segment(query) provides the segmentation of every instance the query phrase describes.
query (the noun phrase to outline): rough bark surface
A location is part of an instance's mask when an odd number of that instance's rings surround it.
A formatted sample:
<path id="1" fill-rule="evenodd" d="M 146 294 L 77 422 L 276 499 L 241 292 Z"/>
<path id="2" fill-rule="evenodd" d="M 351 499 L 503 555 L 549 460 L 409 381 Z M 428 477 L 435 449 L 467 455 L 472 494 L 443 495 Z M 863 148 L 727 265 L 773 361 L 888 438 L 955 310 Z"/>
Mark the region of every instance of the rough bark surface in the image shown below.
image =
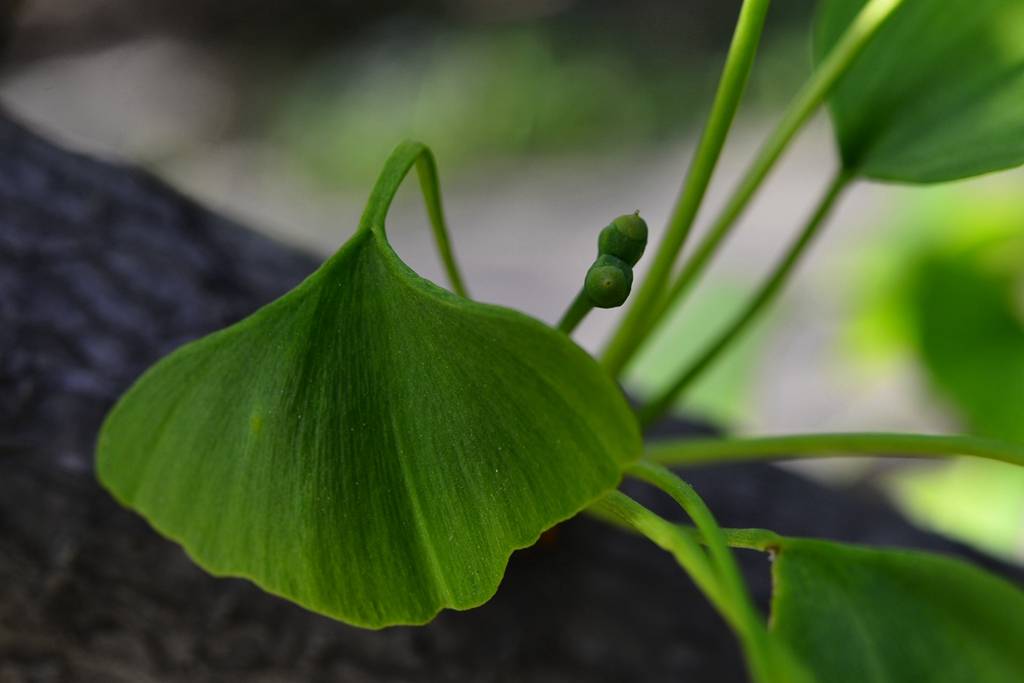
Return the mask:
<path id="1" fill-rule="evenodd" d="M 154 533 L 141 518 L 119 507 L 99 488 L 92 474 L 93 444 L 100 420 L 113 401 L 145 367 L 181 343 L 231 323 L 293 286 L 316 266 L 316 259 L 262 238 L 202 208 L 144 172 L 80 156 L 58 148 L 0 114 L 0 683 L 31 681 L 175 682 L 366 681 L 706 681 L 720 683 L 745 680 L 742 663 L 732 637 L 667 555 L 641 540 L 583 518 L 564 525 L 536 547 L 516 554 L 497 597 L 483 608 L 463 613 L 446 612 L 427 627 L 363 631 L 321 618 L 237 580 L 213 579 L 194 566 L 177 546 Z M 967 555 L 999 571 L 1012 572 L 947 541 L 918 531 L 871 495 L 833 492 L 772 466 L 695 469 L 686 473 L 725 524 L 880 544 L 921 547 Z M 768 561 L 751 553 L 743 559 L 759 602 L 768 603 Z M 668 514 L 673 508 L 660 498 L 637 489 Z M 675 424 L 675 432 L 702 428 Z"/>

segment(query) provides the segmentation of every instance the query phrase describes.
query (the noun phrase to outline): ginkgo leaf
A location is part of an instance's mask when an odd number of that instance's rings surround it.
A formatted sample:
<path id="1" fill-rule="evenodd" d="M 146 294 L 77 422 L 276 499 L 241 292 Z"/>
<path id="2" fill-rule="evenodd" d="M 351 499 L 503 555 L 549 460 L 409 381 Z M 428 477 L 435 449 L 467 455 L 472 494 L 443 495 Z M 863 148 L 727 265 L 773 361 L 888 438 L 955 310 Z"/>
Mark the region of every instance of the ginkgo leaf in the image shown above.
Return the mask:
<path id="1" fill-rule="evenodd" d="M 1020 647 L 1024 631 L 1024 593 L 1009 582 L 954 559 L 918 552 L 879 550 L 822 541 L 780 538 L 773 568 L 772 634 L 783 640 L 820 681 L 832 683 L 878 683 L 916 681 L 935 683 L 1016 683 L 1024 679 L 1024 649 Z"/>
<path id="2" fill-rule="evenodd" d="M 1024 3 L 1019 0 L 903 0 L 842 79 L 829 101 L 844 165 L 869 178 L 907 182 L 936 182 L 962 178 L 1024 164 Z M 814 56 L 821 62 L 868 0 L 825 0 L 818 15 Z"/>
<path id="3" fill-rule="evenodd" d="M 589 356 L 564 335 L 520 313 L 463 299 L 417 276 L 391 251 L 381 223 L 367 224 L 342 249 L 296 289 L 237 324 L 181 348 L 155 365 L 125 394 L 108 417 L 99 438 L 97 467 L 100 479 L 119 501 L 143 514 L 158 531 L 181 543 L 198 564 L 214 574 L 247 577 L 268 591 L 335 618 L 367 627 L 426 622 L 442 608 L 466 609 L 484 603 L 496 591 L 511 551 L 532 544 L 543 530 L 571 516 L 619 483 L 623 466 L 642 452 L 637 424 L 619 389 Z M 386 170 L 381 180 L 396 186 L 402 177 Z"/>

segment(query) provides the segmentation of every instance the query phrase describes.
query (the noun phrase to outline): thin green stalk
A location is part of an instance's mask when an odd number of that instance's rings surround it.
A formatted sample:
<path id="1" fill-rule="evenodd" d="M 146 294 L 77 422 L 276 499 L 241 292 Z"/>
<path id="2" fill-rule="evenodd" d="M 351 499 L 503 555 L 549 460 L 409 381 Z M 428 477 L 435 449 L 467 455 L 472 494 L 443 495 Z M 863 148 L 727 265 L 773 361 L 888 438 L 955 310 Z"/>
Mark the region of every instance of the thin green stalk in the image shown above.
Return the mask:
<path id="1" fill-rule="evenodd" d="M 672 497 L 692 520 L 708 546 L 711 557 L 732 596 L 743 608 L 746 618 L 755 618 L 756 614 L 737 565 L 728 546 L 724 533 L 703 501 L 692 487 L 665 467 L 653 462 L 640 460 L 627 468 L 627 474 L 646 482 L 660 489 Z"/>
<path id="2" fill-rule="evenodd" d="M 430 149 L 423 144 L 415 141 L 403 141 L 391 152 L 372 191 L 359 225 L 359 231 L 369 230 L 375 227 L 383 229 L 386 216 L 399 187 L 411 168 L 415 164 L 434 237 L 448 278 L 454 291 L 465 298 L 469 296 L 453 253 L 443 211 L 436 161 Z"/>
<path id="3" fill-rule="evenodd" d="M 729 348 L 776 297 L 789 278 L 797 264 L 820 230 L 842 192 L 853 177 L 850 173 L 841 170 L 834 178 L 810 219 L 782 258 L 754 296 L 736 318 L 718 337 L 714 339 L 689 367 L 657 397 L 641 408 L 638 416 L 645 427 L 660 417 L 675 401 L 682 391 L 702 375 L 724 351 Z"/>
<path id="4" fill-rule="evenodd" d="M 694 538 L 679 527 L 664 519 L 619 491 L 612 491 L 588 509 L 591 513 L 607 521 L 623 525 L 646 537 L 658 546 L 671 554 L 709 600 L 730 624 L 739 625 L 742 621 L 733 602 L 722 585 L 708 557 Z"/>
<path id="5" fill-rule="evenodd" d="M 736 528 L 720 527 L 730 548 L 768 552 L 780 545 L 782 537 L 773 531 L 756 528 Z M 597 504 L 584 510 L 585 513 L 594 518 L 626 531 L 637 532 L 634 528 L 625 522 L 618 516 L 611 513 L 605 508 Z M 707 545 L 707 541 L 697 528 L 689 525 L 678 524 L 674 525 L 698 545 Z"/>
<path id="6" fill-rule="evenodd" d="M 929 457 L 972 456 L 1004 462 L 1024 467 L 1024 446 L 983 438 L 961 435 L 926 435 L 899 433 L 823 433 L 746 438 L 686 440 L 652 445 L 646 455 L 651 461 L 667 465 L 711 463 L 787 459 L 797 459 L 859 455 L 886 457 Z"/>
<path id="7" fill-rule="evenodd" d="M 782 536 L 773 531 L 757 528 L 737 528 L 719 527 L 729 548 L 765 552 L 771 552 L 779 548 L 783 540 Z M 704 536 L 695 526 L 683 525 L 678 525 L 681 530 L 688 535 L 697 543 L 706 546 L 710 544 Z"/>
<path id="8" fill-rule="evenodd" d="M 722 528 L 730 548 L 768 552 L 778 548 L 782 540 L 780 535 L 770 530 L 754 528 L 735 529 L 731 528 Z"/>
<path id="9" fill-rule="evenodd" d="M 582 288 L 558 323 L 556 327 L 567 335 L 571 334 L 588 313 L 594 308 L 594 304 L 587 294 Z"/>
<path id="10" fill-rule="evenodd" d="M 723 531 L 704 502 L 691 486 L 664 467 L 651 462 L 639 461 L 628 468 L 627 473 L 658 488 L 673 498 L 693 521 L 707 546 L 712 560 L 739 621 L 733 625 L 744 645 L 749 658 L 751 668 L 758 680 L 769 680 L 775 668 L 772 664 L 774 658 L 769 651 L 771 646 L 766 636 L 765 627 L 753 603 Z"/>
<path id="11" fill-rule="evenodd" d="M 613 367 L 617 348 L 628 338 L 630 330 L 647 318 L 667 285 L 673 268 L 690 232 L 716 166 L 750 74 L 770 3 L 769 0 L 745 0 L 741 9 L 714 101 L 684 184 L 648 272 L 610 343 L 605 361 Z"/>
<path id="12" fill-rule="evenodd" d="M 766 141 L 721 213 L 672 284 L 670 290 L 662 297 L 646 319 L 618 335 L 603 357 L 604 364 L 613 374 L 618 375 L 669 310 L 673 308 L 696 281 L 746 208 L 756 192 L 797 133 L 823 103 L 834 87 L 902 0 L 869 0 L 828 56 L 818 67 L 787 109 L 780 122 Z"/>

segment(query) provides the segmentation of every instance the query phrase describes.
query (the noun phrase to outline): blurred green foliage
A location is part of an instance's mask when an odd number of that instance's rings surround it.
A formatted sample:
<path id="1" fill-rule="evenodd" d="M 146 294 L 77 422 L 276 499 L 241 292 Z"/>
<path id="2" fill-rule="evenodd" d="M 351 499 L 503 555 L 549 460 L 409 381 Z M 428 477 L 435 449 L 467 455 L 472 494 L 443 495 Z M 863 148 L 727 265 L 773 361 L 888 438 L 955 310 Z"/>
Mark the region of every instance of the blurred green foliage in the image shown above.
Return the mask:
<path id="1" fill-rule="evenodd" d="M 626 384 L 643 396 L 648 396 L 662 389 L 666 379 L 696 360 L 696 356 L 719 334 L 722 326 L 731 321 L 749 294 L 749 287 L 737 282 L 713 282 L 699 295 L 676 309 L 655 333 L 628 371 Z M 676 408 L 725 424 L 735 425 L 749 418 L 753 407 L 751 392 L 765 336 L 771 329 L 771 323 L 758 326 L 741 340 L 685 395 L 679 399 Z"/>
<path id="2" fill-rule="evenodd" d="M 967 432 L 1024 443 L 1024 203 L 1017 194 L 996 186 L 969 186 L 965 189 L 931 191 L 870 253 L 858 278 L 867 291 L 853 330 L 857 348 L 878 367 L 891 367 L 887 361 L 909 359 L 919 367 L 927 382 Z M 1024 471 L 994 462 L 966 461 L 902 471 L 891 477 L 892 489 L 910 513 L 929 524 L 999 554 L 1018 557 L 1024 541 Z"/>
<path id="3" fill-rule="evenodd" d="M 721 55 L 646 48 L 642 36 L 615 35 L 539 25 L 456 31 L 370 43 L 372 48 L 346 50 L 310 69 L 279 105 L 279 137 L 303 170 L 319 181 L 331 184 L 370 177 L 395 141 L 409 137 L 428 141 L 447 171 L 479 161 L 525 154 L 603 152 L 662 141 L 700 123 L 721 65 Z M 770 46 L 754 78 L 748 103 L 770 109 L 784 100 L 810 68 L 805 32 L 786 25 Z"/>
<path id="4" fill-rule="evenodd" d="M 932 381 L 941 392 L 953 402 L 974 431 L 1015 441 L 1024 441 L 1024 310 L 1020 299 L 1024 273 L 1024 234 L 989 237 L 977 244 L 961 248 L 937 249 L 926 254 L 915 264 L 909 297 L 916 347 Z"/>

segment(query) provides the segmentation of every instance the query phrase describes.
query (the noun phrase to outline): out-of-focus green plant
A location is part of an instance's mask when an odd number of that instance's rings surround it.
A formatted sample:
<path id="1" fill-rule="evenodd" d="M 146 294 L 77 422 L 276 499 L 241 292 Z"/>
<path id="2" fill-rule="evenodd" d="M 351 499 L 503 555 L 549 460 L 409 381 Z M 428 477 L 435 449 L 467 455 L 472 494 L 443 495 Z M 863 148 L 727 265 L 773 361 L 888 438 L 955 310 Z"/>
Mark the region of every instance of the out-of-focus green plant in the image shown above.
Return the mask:
<path id="1" fill-rule="evenodd" d="M 1018 406 L 1024 404 L 1024 203 L 1012 183 L 954 192 L 948 190 L 897 215 L 883 240 L 869 248 L 858 261 L 853 290 L 864 293 L 849 336 L 861 361 L 883 369 L 899 362 L 916 365 L 945 407 L 972 433 L 1019 442 L 1024 441 L 1024 423 Z M 888 477 L 899 500 L 920 520 L 996 553 L 1019 558 L 1024 542 L 1024 471 L 998 463 L 965 460 L 896 472 Z"/>
<path id="2" fill-rule="evenodd" d="M 599 51 L 579 52 L 570 47 L 561 55 L 541 32 L 523 30 L 498 33 L 494 36 L 453 34 L 439 36 L 427 45 L 400 46 L 390 55 L 369 55 L 365 61 L 348 64 L 325 64 L 294 92 L 286 114 L 284 134 L 305 167 L 327 182 L 370 175 L 396 136 L 431 139 L 436 152 L 457 165 L 473 159 L 507 156 L 522 151 L 580 150 L 609 131 L 620 131 L 608 143 L 643 140 L 667 125 L 665 112 L 682 110 L 686 91 L 663 87 L 667 74 L 642 73 L 636 66 Z M 652 92 L 672 98 L 674 102 L 658 102 Z M 621 96 L 636 89 L 634 97 Z M 651 87 L 635 88 L 638 82 Z"/>
<path id="3" fill-rule="evenodd" d="M 380 159 L 398 138 L 428 139 L 449 168 L 524 154 L 587 154 L 659 142 L 694 123 L 700 109 L 694 105 L 714 92 L 703 55 L 691 56 L 682 69 L 678 61 L 637 49 L 644 36 L 579 34 L 565 28 L 536 26 L 513 29 L 442 33 L 430 39 L 395 45 L 393 50 L 353 50 L 314 69 L 287 93 L 278 118 L 279 136 L 302 170 L 313 178 L 335 186 L 341 180 L 362 182 L 376 172 Z M 796 83 L 806 75 L 805 37 L 785 35 L 770 44 L 766 62 L 751 87 L 754 104 L 766 109 L 783 104 L 780 84 Z"/>

